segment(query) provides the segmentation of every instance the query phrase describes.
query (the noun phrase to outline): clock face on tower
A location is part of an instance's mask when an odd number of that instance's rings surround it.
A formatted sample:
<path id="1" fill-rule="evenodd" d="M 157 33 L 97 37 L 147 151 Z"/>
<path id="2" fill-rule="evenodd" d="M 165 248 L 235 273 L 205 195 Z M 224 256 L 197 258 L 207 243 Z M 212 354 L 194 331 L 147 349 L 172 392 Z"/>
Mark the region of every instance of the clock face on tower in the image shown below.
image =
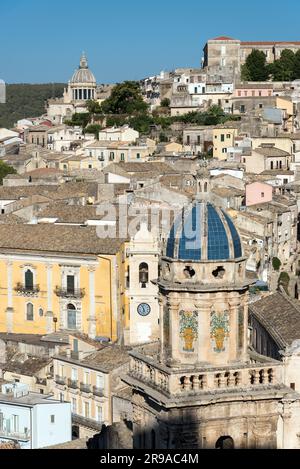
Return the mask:
<path id="1" fill-rule="evenodd" d="M 150 314 L 151 310 L 151 308 L 149 304 L 145 303 L 142 303 L 138 305 L 137 310 L 138 314 L 142 316 L 146 316 Z"/>

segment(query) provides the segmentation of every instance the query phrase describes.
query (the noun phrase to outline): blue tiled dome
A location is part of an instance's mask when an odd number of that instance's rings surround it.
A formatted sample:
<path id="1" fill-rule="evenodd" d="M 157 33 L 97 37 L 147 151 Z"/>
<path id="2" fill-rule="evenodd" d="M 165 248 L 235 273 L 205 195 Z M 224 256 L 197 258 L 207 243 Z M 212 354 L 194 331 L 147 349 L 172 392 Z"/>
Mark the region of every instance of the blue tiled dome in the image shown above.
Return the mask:
<path id="1" fill-rule="evenodd" d="M 216 207 L 210 203 L 197 201 L 189 207 L 182 210 L 181 214 L 176 220 L 170 232 L 166 249 L 166 256 L 174 259 L 196 261 L 209 260 L 225 260 L 234 259 L 242 257 L 242 249 L 239 235 L 231 219 L 223 209 Z"/>

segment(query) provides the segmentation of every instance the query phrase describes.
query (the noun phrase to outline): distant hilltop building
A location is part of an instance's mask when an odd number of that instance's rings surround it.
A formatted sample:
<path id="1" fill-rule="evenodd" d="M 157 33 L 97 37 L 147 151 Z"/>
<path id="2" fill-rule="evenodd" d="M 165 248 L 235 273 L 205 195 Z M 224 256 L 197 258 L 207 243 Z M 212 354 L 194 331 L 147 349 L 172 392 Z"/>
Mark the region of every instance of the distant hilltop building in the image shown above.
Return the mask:
<path id="1" fill-rule="evenodd" d="M 244 42 L 227 36 L 221 36 L 208 40 L 204 48 L 204 58 L 203 67 L 232 67 L 238 70 L 245 63 L 248 56 L 254 49 L 262 51 L 266 54 L 267 63 L 271 63 L 280 58 L 281 52 L 285 49 L 289 49 L 295 52 L 300 49 L 300 41 L 248 41 Z"/>
<path id="2" fill-rule="evenodd" d="M 55 125 L 59 125 L 63 123 L 65 119 L 71 119 L 73 114 L 76 113 L 86 112 L 86 102 L 89 100 L 97 100 L 101 102 L 109 96 L 113 85 L 102 85 L 97 87 L 96 78 L 88 66 L 88 62 L 85 53 L 82 53 L 79 66 L 72 76 L 71 80 L 68 82 L 68 86 L 64 91 L 63 97 L 48 100 L 47 115 Z"/>

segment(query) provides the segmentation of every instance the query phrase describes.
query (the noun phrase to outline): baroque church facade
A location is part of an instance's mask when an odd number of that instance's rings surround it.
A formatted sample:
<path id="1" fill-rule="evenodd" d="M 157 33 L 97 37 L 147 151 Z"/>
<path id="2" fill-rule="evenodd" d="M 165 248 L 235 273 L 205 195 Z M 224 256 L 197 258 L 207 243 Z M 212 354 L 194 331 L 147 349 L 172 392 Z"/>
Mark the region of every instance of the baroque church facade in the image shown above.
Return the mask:
<path id="1" fill-rule="evenodd" d="M 246 276 L 246 259 L 243 255 L 239 235 L 232 221 L 224 210 L 204 201 L 195 201 L 188 209 L 183 211 L 172 227 L 161 263 L 160 278 L 155 282 L 158 288 L 160 336 L 159 342 L 146 345 L 132 351 L 130 369 L 124 379 L 132 390 L 132 405 L 133 447 L 151 449 L 250 448 L 300 448 L 300 395 L 284 383 L 284 370 L 282 362 L 248 351 L 248 307 L 250 282 Z"/>

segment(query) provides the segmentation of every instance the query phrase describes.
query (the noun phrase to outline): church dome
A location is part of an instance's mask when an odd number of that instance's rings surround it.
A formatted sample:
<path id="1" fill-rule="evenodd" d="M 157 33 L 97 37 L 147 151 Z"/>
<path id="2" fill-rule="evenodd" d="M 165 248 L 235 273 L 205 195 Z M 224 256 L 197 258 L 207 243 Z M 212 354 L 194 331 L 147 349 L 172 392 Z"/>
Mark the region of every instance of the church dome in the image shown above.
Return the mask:
<path id="1" fill-rule="evenodd" d="M 166 252 L 166 256 L 173 259 L 188 261 L 200 261 L 233 260 L 242 257 L 242 251 L 241 240 L 232 220 L 223 209 L 219 208 L 208 202 L 196 201 L 190 206 L 184 208 L 172 227 L 167 241 Z"/>
<path id="2" fill-rule="evenodd" d="M 71 80 L 71 84 L 91 84 L 95 85 L 96 81 L 95 77 L 91 71 L 89 70 L 86 56 L 84 53 L 81 57 L 80 61 L 80 65 L 73 75 Z"/>

